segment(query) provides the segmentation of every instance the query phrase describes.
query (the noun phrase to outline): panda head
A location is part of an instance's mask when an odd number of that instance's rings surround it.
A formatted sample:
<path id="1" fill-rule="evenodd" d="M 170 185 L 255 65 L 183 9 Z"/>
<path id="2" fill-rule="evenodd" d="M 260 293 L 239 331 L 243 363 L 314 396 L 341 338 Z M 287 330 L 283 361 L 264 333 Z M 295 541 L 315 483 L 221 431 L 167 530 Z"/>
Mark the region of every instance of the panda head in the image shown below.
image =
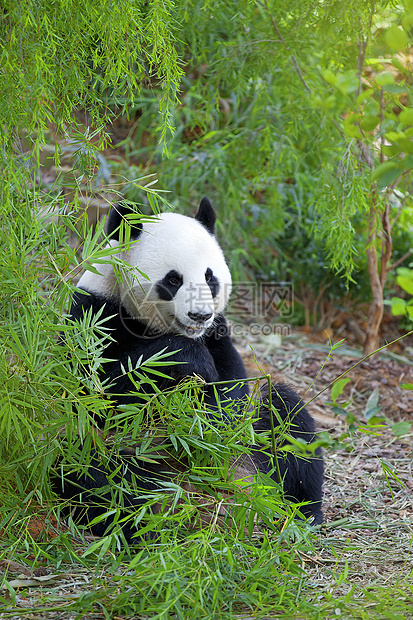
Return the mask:
<path id="1" fill-rule="evenodd" d="M 223 253 L 214 236 L 216 214 L 209 200 L 204 197 L 194 218 L 174 213 L 164 213 L 136 225 L 124 217 L 134 212 L 126 205 L 118 205 L 112 208 L 108 221 L 107 233 L 114 248 L 114 253 L 121 259 L 123 267 L 121 276 L 115 278 L 112 266 L 102 272 L 101 266 L 97 266 L 104 279 L 99 282 L 99 277 L 87 271 L 79 283 L 79 288 L 117 298 L 131 316 L 146 324 L 148 336 L 162 333 L 181 334 L 191 338 L 199 338 L 211 327 L 216 316 L 223 311 L 228 301 L 231 290 L 231 277 Z M 119 232 L 122 219 L 125 225 L 130 225 L 130 245 L 127 251 L 115 253 L 119 240 Z"/>

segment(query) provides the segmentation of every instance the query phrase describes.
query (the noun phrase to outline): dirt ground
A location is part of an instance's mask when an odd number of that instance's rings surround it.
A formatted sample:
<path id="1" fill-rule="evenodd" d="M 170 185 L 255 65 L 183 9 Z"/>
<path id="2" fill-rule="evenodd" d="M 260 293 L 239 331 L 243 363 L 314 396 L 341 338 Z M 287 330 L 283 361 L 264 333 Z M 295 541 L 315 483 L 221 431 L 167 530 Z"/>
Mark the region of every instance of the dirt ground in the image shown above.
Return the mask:
<path id="1" fill-rule="evenodd" d="M 328 432 L 330 439 L 337 439 L 331 451 L 326 451 L 327 471 L 325 507 L 327 520 L 339 518 L 333 497 L 330 506 L 329 468 L 343 461 L 339 484 L 349 477 L 353 482 L 357 472 L 368 472 L 371 480 L 382 468 L 380 462 L 407 461 L 411 460 L 413 429 L 399 423 L 404 422 L 413 424 L 413 391 L 402 387 L 406 384 L 413 384 L 413 340 L 408 341 L 401 354 L 386 350 L 376 357 L 362 361 L 362 350 L 343 345 L 331 352 L 330 342 L 320 342 L 322 335 L 308 336 L 298 331 L 280 342 L 278 337 L 272 342 L 264 337 L 253 342 L 236 342 L 242 354 L 250 376 L 257 375 L 257 368 L 270 373 L 273 381 L 282 381 L 291 385 L 303 398 L 316 421 L 319 432 Z M 331 405 L 331 383 L 351 368 L 345 376 L 350 379 L 335 404 L 341 410 L 337 413 Z M 364 430 L 344 439 L 340 448 L 341 437 L 348 432 L 351 420 Z M 370 416 L 372 407 L 376 407 L 377 426 L 369 425 L 365 415 Z M 406 470 L 404 478 L 407 488 L 413 489 L 411 470 Z"/>
<path id="2" fill-rule="evenodd" d="M 242 352 L 250 374 L 256 374 L 258 362 L 261 369 L 271 373 L 273 379 L 288 382 L 309 403 L 308 409 L 316 420 L 319 432 L 328 434 L 333 443 L 324 453 L 326 467 L 323 506 L 325 522 L 321 531 L 319 557 L 306 564 L 316 583 L 322 586 L 330 573 L 329 567 L 343 568 L 347 561 L 351 583 L 368 587 L 374 583 L 394 585 L 398 578 L 411 574 L 413 567 L 412 545 L 413 519 L 413 391 L 401 388 L 402 384 L 413 383 L 413 343 L 408 340 L 400 353 L 385 351 L 377 358 L 361 362 L 347 374 L 350 379 L 337 402 L 350 417 L 334 413 L 331 406 L 331 387 L 321 392 L 344 372 L 362 359 L 361 351 L 344 344 L 329 356 L 330 344 L 323 341 L 323 336 L 305 336 L 298 332 L 280 343 L 276 337 L 273 344 L 264 338 L 253 343 L 254 355 L 248 342 L 236 343 Z M 375 413 L 382 421 L 376 426 L 369 426 L 364 414 L 371 408 L 373 398 L 379 410 Z M 350 418 L 361 428 L 348 436 Z M 339 558 L 335 555 L 340 548 L 342 553 Z M 333 544 L 336 553 L 330 552 Z"/>

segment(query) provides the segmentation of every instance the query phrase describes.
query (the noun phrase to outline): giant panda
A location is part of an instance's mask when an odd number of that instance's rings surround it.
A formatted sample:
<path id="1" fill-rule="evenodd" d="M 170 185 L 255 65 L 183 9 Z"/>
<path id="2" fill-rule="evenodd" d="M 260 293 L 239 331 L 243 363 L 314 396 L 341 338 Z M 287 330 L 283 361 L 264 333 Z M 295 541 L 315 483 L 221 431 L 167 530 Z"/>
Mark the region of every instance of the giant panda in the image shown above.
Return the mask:
<path id="1" fill-rule="evenodd" d="M 215 420 L 221 411 L 220 424 L 234 424 L 239 411 L 248 407 L 248 391 L 245 367 L 231 340 L 224 313 L 231 291 L 231 276 L 222 251 L 215 237 L 216 214 L 209 200 L 204 196 L 194 218 L 170 212 L 159 214 L 149 219 L 133 219 L 133 208 L 125 202 L 112 207 L 107 221 L 107 235 L 115 256 L 123 266 L 122 273 L 116 273 L 112 264 L 98 264 L 81 276 L 73 298 L 70 315 L 74 322 L 81 321 L 87 311 L 105 320 L 110 334 L 105 347 L 101 376 L 110 386 L 111 397 L 118 406 L 139 402 L 139 395 L 129 373 L 124 370 L 133 367 L 161 351 L 169 353 L 161 370 L 164 376 L 159 376 L 156 381 L 158 389 L 165 390 L 192 375 L 204 380 L 204 404 L 207 414 Z M 54 489 L 63 499 L 80 501 L 84 509 L 71 511 L 80 523 L 88 523 L 106 511 L 96 500 L 96 489 L 104 489 L 100 496 L 110 500 L 109 479 L 115 486 L 124 478 L 132 491 L 124 495 L 124 502 L 134 509 L 141 505 L 141 496 L 158 490 L 162 466 L 134 457 L 126 450 L 104 465 L 96 453 L 91 454 L 89 470 L 84 474 L 69 474 L 66 478 L 54 477 Z M 301 512 L 315 526 L 323 521 L 322 508 L 323 459 L 318 448 L 300 458 L 288 451 L 279 453 L 277 474 L 271 472 L 270 457 L 256 446 L 252 446 L 249 456 L 242 459 L 242 475 L 263 472 L 282 476 L 285 497 L 289 500 L 308 503 L 300 508 Z M 315 424 L 300 399 L 289 386 L 279 383 L 271 387 L 271 401 L 279 419 L 290 422 L 289 434 L 309 444 L 315 440 Z M 257 415 L 253 425 L 257 433 L 271 430 L 268 389 L 263 389 Z M 93 533 L 99 536 L 111 530 L 111 521 L 109 517 L 91 527 Z M 127 521 L 122 529 L 126 540 L 132 543 L 137 530 Z M 126 226 L 130 243 L 120 248 Z M 277 447 L 289 442 L 284 436 Z M 214 389 L 213 382 L 225 382 Z M 151 387 L 140 384 L 143 391 Z"/>

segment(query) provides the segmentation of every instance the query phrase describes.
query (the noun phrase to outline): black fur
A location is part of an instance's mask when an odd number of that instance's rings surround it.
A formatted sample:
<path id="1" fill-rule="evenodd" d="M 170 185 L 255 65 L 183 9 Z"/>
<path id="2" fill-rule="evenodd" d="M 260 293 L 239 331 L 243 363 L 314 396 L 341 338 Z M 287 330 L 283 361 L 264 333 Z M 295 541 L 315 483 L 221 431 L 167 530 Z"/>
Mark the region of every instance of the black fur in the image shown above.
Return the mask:
<path id="1" fill-rule="evenodd" d="M 205 275 L 205 279 L 210 289 L 213 298 L 215 298 L 218 294 L 220 286 L 218 280 L 209 267 L 206 271 Z"/>
<path id="2" fill-rule="evenodd" d="M 169 388 L 188 376 L 198 375 L 208 383 L 223 381 L 233 382 L 223 387 L 217 385 L 218 403 L 213 387 L 205 386 L 205 403 L 214 410 L 227 401 L 234 403 L 234 411 L 243 404 L 248 393 L 247 385 L 242 383 L 247 374 L 240 356 L 232 344 L 226 320 L 222 314 L 216 317 L 213 325 L 202 338 L 196 339 L 168 333 L 150 334 L 145 324 L 129 315 L 119 300 L 91 293 L 75 292 L 70 316 L 77 321 L 91 308 L 94 315 L 102 309 L 101 318 L 107 318 L 105 325 L 109 330 L 113 340 L 108 340 L 104 356 L 108 361 L 102 365 L 102 378 L 109 381 L 111 394 L 117 406 L 139 402 L 133 382 L 121 369 L 135 366 L 140 358 L 145 360 L 164 349 L 174 353 L 167 359 L 176 363 L 160 368 L 170 379 L 158 377 L 157 384 L 161 390 Z M 82 498 L 83 512 L 78 511 L 77 518 L 85 524 L 106 511 L 97 505 L 94 489 L 102 489 L 108 485 L 108 477 L 119 483 L 124 479 L 136 490 L 133 494 L 124 493 L 124 501 L 137 509 L 142 503 L 142 495 L 158 488 L 163 468 L 122 454 L 103 465 L 95 452 L 87 476 L 68 475 L 62 488 L 60 477 L 54 479 L 54 488 L 65 499 L 79 498 L 79 489 L 83 489 Z M 300 458 L 282 450 L 277 455 L 286 498 L 300 502 L 311 502 L 300 510 L 307 517 L 312 517 L 314 525 L 322 522 L 321 501 L 323 474 L 323 462 L 319 449 Z M 289 421 L 291 437 L 302 438 L 309 444 L 315 440 L 315 428 L 313 420 L 294 391 L 284 384 L 275 384 L 272 389 L 272 402 L 282 422 Z M 268 391 L 263 390 L 259 416 L 254 423 L 255 432 L 271 430 L 270 413 L 268 409 Z M 204 198 L 195 217 L 213 234 L 215 223 L 215 213 L 208 199 Z M 175 287 L 179 285 L 179 274 L 170 271 L 158 285 L 158 293 L 161 298 L 173 299 Z M 108 223 L 108 233 L 114 237 L 121 221 L 129 212 L 125 204 L 111 211 Z M 266 473 L 270 472 L 271 458 L 253 446 L 252 457 L 256 468 Z M 102 535 L 112 522 L 109 518 L 102 524 L 93 526 L 92 530 L 97 535 Z M 135 531 L 133 527 L 125 526 L 124 535 L 130 541 Z M 206 271 L 206 280 L 211 287 L 215 286 L 212 273 Z M 111 496 L 106 488 L 100 495 L 109 503 Z M 134 226 L 133 236 L 139 236 L 142 227 Z M 288 438 L 280 440 L 279 448 L 288 443 Z M 139 386 L 142 391 L 151 389 L 149 384 Z M 227 422 L 233 424 L 233 418 L 229 417 Z"/>
<path id="3" fill-rule="evenodd" d="M 142 229 L 142 223 L 136 222 L 132 225 L 131 221 L 125 218 L 127 216 L 136 213 L 128 203 L 120 203 L 111 207 L 106 227 L 106 231 L 108 236 L 115 240 L 119 240 L 119 234 L 122 221 L 124 222 L 124 226 L 128 223 L 130 226 L 130 238 L 137 239 L 141 233 Z"/>
<path id="4" fill-rule="evenodd" d="M 64 500 L 75 500 L 75 504 L 70 513 L 75 522 L 86 525 L 99 516 L 115 507 L 122 509 L 120 519 L 127 517 L 129 508 L 138 509 L 145 501 L 142 496 L 159 489 L 159 468 L 147 462 L 142 461 L 128 454 L 122 454 L 117 458 L 111 458 L 109 462 L 103 463 L 101 457 L 92 449 L 89 469 L 86 474 L 80 476 L 68 475 L 62 485 L 61 480 L 56 475 L 53 479 L 53 488 Z M 97 536 L 102 536 L 109 531 L 113 523 L 113 515 L 92 526 L 92 533 Z M 113 489 L 125 481 L 135 489 L 137 494 L 122 493 L 123 507 L 119 502 L 119 498 L 113 498 Z M 131 543 L 136 530 L 129 521 L 121 527 L 126 540 Z M 111 480 L 111 487 L 109 487 L 109 476 Z"/>
<path id="5" fill-rule="evenodd" d="M 170 270 L 164 277 L 161 281 L 156 284 L 157 293 L 160 300 L 167 301 L 171 301 L 175 296 L 177 292 L 182 285 L 183 281 L 183 276 L 174 270 Z"/>
<path id="6" fill-rule="evenodd" d="M 101 319 L 111 317 L 104 324 L 109 330 L 114 341 L 109 341 L 105 351 L 105 357 L 116 361 L 104 363 L 103 368 L 104 377 L 112 384 L 111 392 L 116 395 L 115 399 L 118 405 L 136 402 L 137 398 L 129 393 L 135 389 L 129 377 L 122 372 L 121 365 L 125 368 L 129 368 L 129 358 L 133 368 L 141 356 L 144 361 L 162 350 L 177 351 L 168 360 L 179 363 L 162 368 L 162 372 L 170 376 L 171 381 L 160 377 L 157 383 L 161 391 L 175 385 L 184 378 L 195 374 L 202 377 L 207 383 L 232 379 L 241 380 L 246 378 L 245 368 L 239 355 L 232 343 L 228 334 L 228 328 L 224 316 L 219 316 L 207 336 L 202 339 L 191 339 L 182 335 L 162 334 L 152 337 L 148 337 L 147 325 L 130 316 L 126 310 L 118 301 L 107 299 L 99 295 L 76 292 L 71 309 L 71 317 L 76 320 L 81 318 L 91 307 L 94 315 L 103 308 Z M 232 398 L 241 398 L 249 392 L 246 385 L 238 384 L 231 394 Z M 207 388 L 206 400 L 209 405 L 217 405 L 213 388 Z"/>
<path id="7" fill-rule="evenodd" d="M 207 197 L 204 197 L 201 201 L 199 208 L 194 218 L 201 223 L 208 231 L 213 236 L 215 232 L 216 214 L 212 206 L 211 203 Z"/>
<path id="8" fill-rule="evenodd" d="M 273 423 L 275 428 L 282 426 L 286 429 L 286 437 L 278 440 L 277 449 L 281 449 L 278 455 L 278 459 L 285 497 L 289 500 L 299 502 L 311 502 L 300 509 L 303 515 L 308 518 L 313 517 L 313 525 L 322 524 L 323 516 L 321 509 L 323 475 L 324 467 L 320 448 L 299 456 L 289 452 L 283 452 L 282 447 L 288 444 L 288 434 L 297 439 L 302 439 L 309 444 L 315 441 L 316 437 L 314 420 L 310 415 L 298 395 L 288 386 L 280 382 L 272 386 L 271 395 L 272 404 L 278 413 L 273 415 Z M 259 418 L 253 425 L 256 432 L 271 430 L 268 391 L 268 386 L 264 386 L 261 390 L 262 404 L 259 409 Z M 270 466 L 270 459 L 261 451 L 255 451 L 255 460 L 261 470 L 266 472 Z"/>

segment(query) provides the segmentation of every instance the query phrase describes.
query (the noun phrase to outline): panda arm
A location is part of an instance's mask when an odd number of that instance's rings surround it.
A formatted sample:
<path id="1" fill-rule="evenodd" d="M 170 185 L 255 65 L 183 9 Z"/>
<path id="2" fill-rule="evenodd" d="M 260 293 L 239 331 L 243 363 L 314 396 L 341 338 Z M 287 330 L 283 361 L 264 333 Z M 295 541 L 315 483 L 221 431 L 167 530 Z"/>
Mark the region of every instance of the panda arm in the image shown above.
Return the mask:
<path id="1" fill-rule="evenodd" d="M 223 315 L 218 315 L 214 322 L 213 329 L 205 338 L 205 344 L 213 358 L 219 375 L 219 380 L 224 381 L 232 379 L 246 379 L 246 371 L 241 358 L 234 346 L 230 338 L 228 325 Z"/>
<path id="2" fill-rule="evenodd" d="M 229 333 L 229 329 L 225 317 L 221 314 L 215 319 L 213 329 L 205 338 L 205 344 L 214 361 L 218 376 L 220 381 L 228 381 L 234 379 L 245 379 L 247 375 L 241 357 L 235 348 L 232 342 Z M 232 388 L 228 394 L 232 399 L 241 398 L 249 393 L 247 384 L 234 384 Z"/>
<path id="3" fill-rule="evenodd" d="M 218 380 L 218 375 L 213 358 L 205 345 L 202 341 L 188 338 L 184 336 L 167 334 L 156 337 L 156 339 L 150 339 L 146 346 L 146 351 L 144 358 L 149 357 L 165 348 L 167 352 L 174 352 L 166 358 L 165 374 L 168 374 L 177 381 L 189 376 L 197 375 L 201 377 L 207 382 L 213 382 Z"/>
<path id="4" fill-rule="evenodd" d="M 104 364 L 105 377 L 109 379 L 112 385 L 111 390 L 117 397 L 118 404 L 137 402 L 136 389 L 130 377 L 129 373 L 125 373 L 123 369 L 135 368 L 141 358 L 145 361 L 164 350 L 173 353 L 164 359 L 165 365 L 156 368 L 164 374 L 168 375 L 169 379 L 156 376 L 152 376 L 160 390 L 168 389 L 186 377 L 197 375 L 201 377 L 208 383 L 217 381 L 219 377 L 212 357 L 205 345 L 200 341 L 193 340 L 182 336 L 165 335 L 149 338 L 131 337 L 129 347 L 124 347 L 115 361 Z M 150 371 L 147 376 L 151 376 Z M 146 370 L 143 366 L 142 371 Z"/>

